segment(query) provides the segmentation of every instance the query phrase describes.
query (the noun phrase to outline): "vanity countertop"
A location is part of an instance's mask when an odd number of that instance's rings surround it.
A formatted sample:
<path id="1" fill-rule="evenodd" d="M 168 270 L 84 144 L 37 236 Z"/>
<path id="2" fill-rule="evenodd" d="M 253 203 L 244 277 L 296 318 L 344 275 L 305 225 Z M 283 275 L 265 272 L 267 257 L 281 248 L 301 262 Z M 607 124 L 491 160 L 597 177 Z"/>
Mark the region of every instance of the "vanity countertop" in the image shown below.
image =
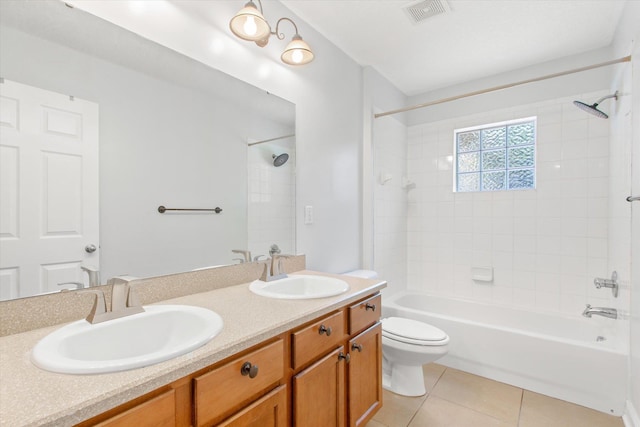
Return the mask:
<path id="1" fill-rule="evenodd" d="M 64 325 L 33 330 L 0 338 L 0 426 L 70 426 L 195 372 L 261 342 L 381 289 L 387 285 L 384 281 L 320 273 L 304 270 L 293 274 L 313 274 L 341 278 L 349 283 L 350 289 L 346 293 L 332 297 L 306 300 L 284 300 L 263 298 L 249 291 L 248 283 L 162 301 L 158 304 L 182 304 L 204 307 L 217 312 L 224 320 L 223 331 L 207 344 L 185 355 L 147 367 L 115 373 L 94 375 L 71 375 L 48 372 L 35 367 L 30 360 L 30 351 L 41 338 Z"/>

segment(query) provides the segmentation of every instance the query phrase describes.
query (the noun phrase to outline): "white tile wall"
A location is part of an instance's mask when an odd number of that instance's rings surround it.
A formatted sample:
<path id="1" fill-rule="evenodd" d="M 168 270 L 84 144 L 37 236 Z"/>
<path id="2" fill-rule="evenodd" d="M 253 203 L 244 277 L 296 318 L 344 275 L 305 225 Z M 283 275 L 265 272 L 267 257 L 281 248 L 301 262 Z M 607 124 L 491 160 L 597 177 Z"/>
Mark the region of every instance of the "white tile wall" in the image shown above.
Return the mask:
<path id="1" fill-rule="evenodd" d="M 388 280 L 388 287 L 384 292 L 388 294 L 406 287 L 407 255 L 408 240 L 413 244 L 421 244 L 414 239 L 420 239 L 421 235 L 407 232 L 409 220 L 414 213 L 408 211 L 408 196 L 412 190 L 403 189 L 403 178 L 407 177 L 408 160 L 407 155 L 407 141 L 418 137 L 419 133 L 411 132 L 407 134 L 407 127 L 394 119 L 375 122 L 373 143 L 374 161 L 374 268 L 382 279 Z M 383 184 L 380 179 L 382 175 L 388 175 L 391 179 Z M 414 167 L 420 166 L 415 163 Z"/>
<path id="2" fill-rule="evenodd" d="M 407 173 L 417 186 L 407 193 L 407 287 L 439 294 L 575 315 L 580 314 L 588 301 L 593 305 L 611 305 L 610 293 L 596 291 L 593 285 L 594 276 L 608 276 L 609 192 L 609 121 L 591 116 L 572 105 L 574 99 L 592 102 L 605 93 L 595 92 L 523 106 L 410 127 L 408 131 Z M 538 116 L 537 161 L 537 188 L 533 190 L 484 193 L 453 193 L 453 129 L 519 118 Z M 487 284 L 472 281 L 470 271 L 472 266 L 493 266 L 495 274 L 494 282 Z M 388 212 L 390 199 L 380 196 L 377 200 L 377 209 Z M 393 156 L 388 152 L 376 151 L 376 160 Z M 394 155 L 401 155 L 401 148 L 396 145 Z"/>

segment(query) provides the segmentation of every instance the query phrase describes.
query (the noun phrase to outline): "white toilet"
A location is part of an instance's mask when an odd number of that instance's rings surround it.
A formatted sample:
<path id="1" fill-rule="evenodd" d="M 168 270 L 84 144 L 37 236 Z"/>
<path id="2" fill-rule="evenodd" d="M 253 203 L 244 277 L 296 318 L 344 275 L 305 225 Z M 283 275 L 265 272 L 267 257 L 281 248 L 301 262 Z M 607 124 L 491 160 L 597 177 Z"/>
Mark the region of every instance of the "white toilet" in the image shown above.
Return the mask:
<path id="1" fill-rule="evenodd" d="M 383 387 L 397 394 L 408 396 L 420 396 L 426 393 L 423 376 L 422 365 L 435 361 L 446 354 L 448 350 L 449 337 L 445 332 L 431 325 L 411 319 L 396 317 L 382 318 L 383 370 Z M 365 278 L 377 278 L 376 272 L 368 270 L 357 270 L 343 274 Z"/>

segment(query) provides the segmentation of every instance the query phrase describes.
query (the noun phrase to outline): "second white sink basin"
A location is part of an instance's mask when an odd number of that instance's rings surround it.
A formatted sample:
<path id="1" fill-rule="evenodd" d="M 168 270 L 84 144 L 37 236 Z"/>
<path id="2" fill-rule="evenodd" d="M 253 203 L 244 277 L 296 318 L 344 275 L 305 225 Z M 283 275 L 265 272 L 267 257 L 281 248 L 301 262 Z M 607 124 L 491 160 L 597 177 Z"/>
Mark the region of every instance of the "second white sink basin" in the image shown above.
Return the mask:
<path id="1" fill-rule="evenodd" d="M 144 306 L 145 312 L 96 324 L 91 324 L 85 320 L 73 322 L 51 333 L 37 343 L 32 352 L 31 359 L 36 366 L 49 371 L 72 374 L 90 374 L 114 372 L 147 366 L 185 354 L 205 344 L 219 334 L 223 326 L 223 320 L 216 312 L 200 307 L 177 305 Z"/>
<path id="2" fill-rule="evenodd" d="M 256 294 L 267 297 L 281 299 L 311 299 L 328 297 L 341 294 L 349 290 L 349 286 L 347 282 L 339 279 L 323 276 L 303 275 L 292 275 L 285 278 L 267 282 L 256 280 L 250 284 L 249 289 Z"/>

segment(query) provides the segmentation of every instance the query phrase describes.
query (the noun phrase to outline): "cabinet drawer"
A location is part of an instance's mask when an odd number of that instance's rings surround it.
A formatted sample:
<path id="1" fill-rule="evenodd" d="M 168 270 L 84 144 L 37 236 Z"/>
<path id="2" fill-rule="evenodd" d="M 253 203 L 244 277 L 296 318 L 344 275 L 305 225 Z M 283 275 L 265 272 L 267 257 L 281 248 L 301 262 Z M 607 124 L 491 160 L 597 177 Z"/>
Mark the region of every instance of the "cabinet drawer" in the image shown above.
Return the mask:
<path id="1" fill-rule="evenodd" d="M 352 335 L 374 324 L 380 319 L 381 307 L 381 295 L 377 294 L 358 303 L 349 307 L 349 334 Z"/>
<path id="2" fill-rule="evenodd" d="M 282 338 L 280 340 L 251 352 L 194 379 L 195 421 L 197 427 L 221 421 L 277 384 L 284 377 L 284 344 Z"/>
<path id="3" fill-rule="evenodd" d="M 288 414 L 287 409 L 287 401 L 286 386 L 282 385 L 225 421 L 217 425 L 217 427 L 286 427 Z"/>
<path id="4" fill-rule="evenodd" d="M 296 369 L 304 365 L 312 360 L 321 356 L 327 351 L 337 346 L 345 337 L 345 316 L 343 310 L 334 314 L 327 316 L 316 322 L 292 334 L 292 360 L 293 368 Z"/>
<path id="5" fill-rule="evenodd" d="M 167 427 L 172 427 L 176 425 L 175 408 L 175 394 L 173 389 L 146 402 L 140 404 L 122 413 L 95 425 L 97 427 L 126 427 L 130 426 Z"/>

